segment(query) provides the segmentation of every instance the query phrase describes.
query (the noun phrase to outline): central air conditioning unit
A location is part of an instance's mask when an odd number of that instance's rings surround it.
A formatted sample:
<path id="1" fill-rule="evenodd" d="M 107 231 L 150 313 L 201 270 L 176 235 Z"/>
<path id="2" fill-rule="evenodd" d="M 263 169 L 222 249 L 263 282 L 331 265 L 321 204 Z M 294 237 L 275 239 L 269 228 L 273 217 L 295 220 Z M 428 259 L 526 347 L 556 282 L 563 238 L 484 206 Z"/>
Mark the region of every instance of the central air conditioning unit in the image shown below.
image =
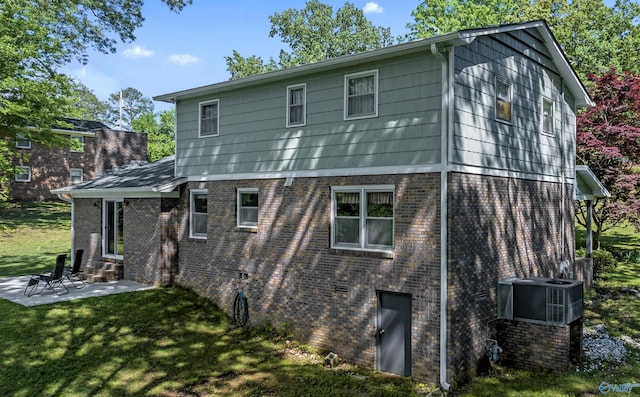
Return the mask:
<path id="1" fill-rule="evenodd" d="M 561 326 L 569 324 L 583 316 L 583 282 L 576 280 L 541 278 L 529 278 L 523 279 L 512 277 L 498 281 L 498 318 Z"/>

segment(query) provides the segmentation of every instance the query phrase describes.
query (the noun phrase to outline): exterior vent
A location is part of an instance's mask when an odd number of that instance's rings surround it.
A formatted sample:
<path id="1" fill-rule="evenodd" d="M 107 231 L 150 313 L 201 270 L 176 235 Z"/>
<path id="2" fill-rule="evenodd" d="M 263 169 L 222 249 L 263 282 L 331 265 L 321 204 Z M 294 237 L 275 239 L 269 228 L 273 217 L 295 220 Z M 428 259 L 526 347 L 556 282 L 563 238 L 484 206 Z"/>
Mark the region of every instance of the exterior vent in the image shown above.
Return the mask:
<path id="1" fill-rule="evenodd" d="M 583 316 L 583 282 L 574 280 L 539 278 L 533 278 L 523 279 L 511 278 L 498 281 L 498 314 L 500 318 L 553 325 L 567 325 Z"/>
<path id="2" fill-rule="evenodd" d="M 334 288 L 334 292 L 337 293 L 348 293 L 348 287 L 347 285 L 339 284 L 335 284 Z"/>

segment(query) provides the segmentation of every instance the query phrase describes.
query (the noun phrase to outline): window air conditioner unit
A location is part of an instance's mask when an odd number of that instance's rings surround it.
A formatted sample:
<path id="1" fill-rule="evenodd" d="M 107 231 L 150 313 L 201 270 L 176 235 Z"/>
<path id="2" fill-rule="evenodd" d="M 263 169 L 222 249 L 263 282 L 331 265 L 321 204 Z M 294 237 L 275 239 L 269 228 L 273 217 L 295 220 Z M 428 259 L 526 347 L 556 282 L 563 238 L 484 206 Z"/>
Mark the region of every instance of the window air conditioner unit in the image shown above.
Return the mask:
<path id="1" fill-rule="evenodd" d="M 498 284 L 498 317 L 505 319 L 561 326 L 569 324 L 583 316 L 583 282 L 575 280 L 540 278 L 534 278 L 520 279 L 513 277 L 506 279 L 500 280 Z"/>

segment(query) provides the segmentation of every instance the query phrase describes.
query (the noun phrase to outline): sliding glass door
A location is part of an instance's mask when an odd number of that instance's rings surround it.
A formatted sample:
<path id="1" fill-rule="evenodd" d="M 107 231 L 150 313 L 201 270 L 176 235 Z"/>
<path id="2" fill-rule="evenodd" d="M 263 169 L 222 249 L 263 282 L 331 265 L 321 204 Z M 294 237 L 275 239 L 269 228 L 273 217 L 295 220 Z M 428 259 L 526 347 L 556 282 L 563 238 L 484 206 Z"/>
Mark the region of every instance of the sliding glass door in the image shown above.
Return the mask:
<path id="1" fill-rule="evenodd" d="M 103 255 L 109 257 L 123 258 L 123 200 L 108 200 L 104 199 L 103 205 Z"/>

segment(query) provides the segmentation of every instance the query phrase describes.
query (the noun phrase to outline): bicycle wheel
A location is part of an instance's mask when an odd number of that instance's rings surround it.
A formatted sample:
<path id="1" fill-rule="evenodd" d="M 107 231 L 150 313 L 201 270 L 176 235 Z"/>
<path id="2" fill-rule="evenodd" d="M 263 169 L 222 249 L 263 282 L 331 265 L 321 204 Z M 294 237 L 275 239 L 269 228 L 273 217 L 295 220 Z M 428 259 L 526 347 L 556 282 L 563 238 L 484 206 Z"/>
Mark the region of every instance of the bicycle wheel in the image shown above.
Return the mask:
<path id="1" fill-rule="evenodd" d="M 238 292 L 234 298 L 232 318 L 233 324 L 237 326 L 243 326 L 247 324 L 248 318 L 248 304 L 246 296 L 243 292 Z"/>

